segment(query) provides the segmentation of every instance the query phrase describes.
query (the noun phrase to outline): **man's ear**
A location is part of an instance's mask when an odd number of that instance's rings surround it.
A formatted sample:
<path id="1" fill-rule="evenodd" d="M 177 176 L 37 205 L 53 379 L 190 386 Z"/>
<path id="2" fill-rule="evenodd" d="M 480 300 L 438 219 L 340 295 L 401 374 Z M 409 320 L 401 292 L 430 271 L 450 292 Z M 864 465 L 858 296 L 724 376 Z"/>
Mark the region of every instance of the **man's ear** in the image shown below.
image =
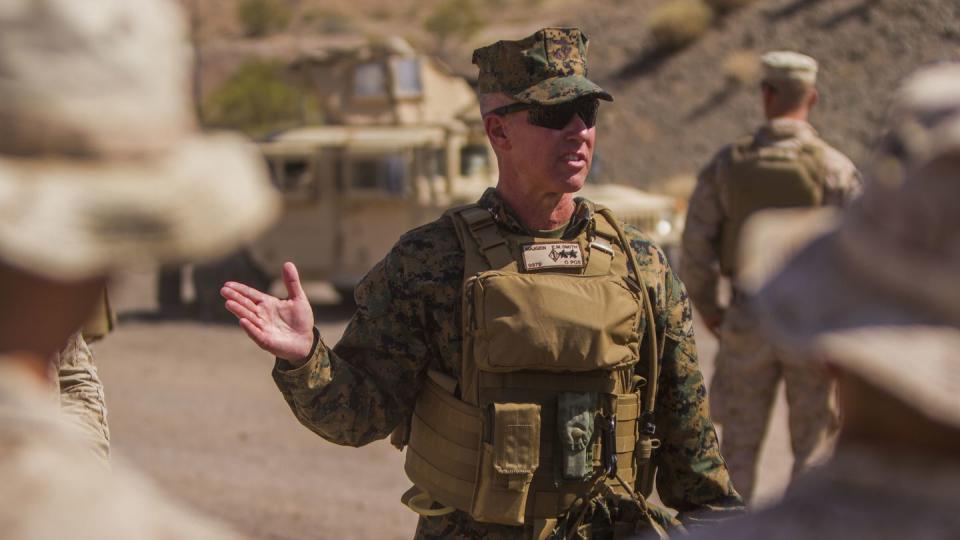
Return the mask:
<path id="1" fill-rule="evenodd" d="M 817 89 L 813 88 L 810 95 L 808 99 L 808 109 L 812 109 L 816 105 L 818 104 L 819 100 L 819 93 Z"/>
<path id="2" fill-rule="evenodd" d="M 488 114 L 483 118 L 485 131 L 488 138 L 491 144 L 495 149 L 504 150 L 509 150 L 511 145 L 503 118 L 495 114 Z"/>

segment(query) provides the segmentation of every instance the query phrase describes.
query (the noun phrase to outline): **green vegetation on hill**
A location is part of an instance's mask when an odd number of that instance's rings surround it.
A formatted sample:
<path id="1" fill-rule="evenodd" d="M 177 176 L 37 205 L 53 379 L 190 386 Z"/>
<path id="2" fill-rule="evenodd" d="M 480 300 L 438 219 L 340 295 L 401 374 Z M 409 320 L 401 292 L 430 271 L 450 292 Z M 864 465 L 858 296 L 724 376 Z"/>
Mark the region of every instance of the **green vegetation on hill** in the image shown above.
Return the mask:
<path id="1" fill-rule="evenodd" d="M 481 15 L 476 0 L 445 0 L 436 7 L 424 22 L 424 27 L 436 38 L 439 49 L 451 38 L 466 40 L 474 36 L 486 24 Z"/>
<path id="2" fill-rule="evenodd" d="M 242 64 L 231 77 L 205 100 L 203 108 L 204 123 L 211 126 L 240 130 L 254 137 L 259 137 L 276 130 L 303 124 L 307 121 L 316 121 L 318 106 L 314 98 L 286 80 L 283 75 L 284 68 L 282 62 L 251 59 Z"/>
<path id="3" fill-rule="evenodd" d="M 248 37 L 261 37 L 286 29 L 290 22 L 292 13 L 289 7 L 281 0 L 239 0 L 236 8 L 238 17 L 243 27 L 244 35 Z"/>

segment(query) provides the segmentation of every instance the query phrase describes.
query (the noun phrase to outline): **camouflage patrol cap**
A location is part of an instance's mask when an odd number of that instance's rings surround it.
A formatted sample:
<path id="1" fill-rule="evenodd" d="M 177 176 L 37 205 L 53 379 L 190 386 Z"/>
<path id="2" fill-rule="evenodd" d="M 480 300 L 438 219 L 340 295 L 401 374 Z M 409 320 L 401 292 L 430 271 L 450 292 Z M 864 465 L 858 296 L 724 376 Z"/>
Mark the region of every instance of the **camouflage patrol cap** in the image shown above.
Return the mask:
<path id="1" fill-rule="evenodd" d="M 127 265 L 212 257 L 229 251 L 258 234 L 277 214 L 279 199 L 268 182 L 262 162 L 251 144 L 236 136 L 200 134 L 195 124 L 189 93 L 189 49 L 183 17 L 176 4 L 165 0 L 102 0 L 94 6 L 72 0 L 8 0 L 0 11 L 0 115 L 4 126 L 0 133 L 0 260 L 55 279 L 76 279 L 102 274 Z"/>
<path id="2" fill-rule="evenodd" d="M 588 36 L 577 28 L 543 28 L 527 38 L 515 41 L 500 41 L 474 51 L 472 62 L 479 67 L 478 85 L 480 94 L 501 92 L 520 102 L 547 105 L 562 103 L 584 96 L 591 95 L 612 102 L 612 96 L 587 78 L 587 60 Z"/>
<path id="3" fill-rule="evenodd" d="M 839 225 L 809 244 L 763 287 L 757 301 L 771 330 L 785 343 L 832 362 L 938 422 L 960 427 L 960 304 L 960 289 L 955 285 L 960 271 L 960 216 L 956 209 L 960 188 L 960 102 L 944 107 L 945 84 L 960 92 L 960 70 L 952 80 L 944 70 L 938 73 L 922 72 L 907 81 L 899 95 L 910 95 L 914 110 L 936 103 L 937 119 L 928 124 L 938 142 L 911 159 L 899 184 L 869 182 L 861 200 L 838 220 Z M 771 238 L 791 228 L 810 228 L 809 222 L 785 222 L 776 233 L 769 218 L 762 226 Z M 769 251 L 771 244 L 746 249 Z"/>
<path id="4" fill-rule="evenodd" d="M 772 51 L 764 54 L 761 58 L 762 70 L 763 74 L 762 78 L 765 82 L 772 83 L 779 81 L 794 81 L 811 86 L 815 84 L 819 64 L 812 57 L 792 51 Z"/>

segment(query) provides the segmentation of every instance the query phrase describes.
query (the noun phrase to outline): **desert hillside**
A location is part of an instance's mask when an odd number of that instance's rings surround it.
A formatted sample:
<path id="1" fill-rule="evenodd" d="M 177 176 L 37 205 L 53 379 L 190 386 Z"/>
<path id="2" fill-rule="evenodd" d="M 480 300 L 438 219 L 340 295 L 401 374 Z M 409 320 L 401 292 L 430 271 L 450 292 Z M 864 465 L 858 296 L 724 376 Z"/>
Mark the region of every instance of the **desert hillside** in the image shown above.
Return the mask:
<path id="1" fill-rule="evenodd" d="M 591 35 L 591 76 L 616 95 L 615 103 L 603 109 L 596 175 L 649 188 L 661 188 L 668 179 L 692 174 L 723 144 L 751 130 L 762 120 L 749 60 L 770 49 L 796 49 L 821 61 L 821 101 L 812 120 L 826 139 L 863 165 L 882 125 L 893 89 L 900 79 L 919 66 L 936 61 L 960 59 L 960 4 L 955 0 L 755 0 L 716 20 L 691 45 L 666 53 L 654 47 L 648 28 L 652 14 L 671 0 L 594 0 L 588 3 L 565 0 L 275 0 L 287 8 L 283 29 L 265 33 L 265 37 L 251 38 L 237 14 L 238 0 L 185 1 L 194 13 L 195 26 L 205 52 L 203 81 L 206 92 L 221 82 L 245 55 L 288 56 L 307 45 L 355 41 L 370 36 L 401 35 L 419 48 L 438 55 L 458 73 L 470 78 L 474 72 L 469 62 L 472 48 L 502 38 L 520 38 L 543 25 L 579 25 Z"/>

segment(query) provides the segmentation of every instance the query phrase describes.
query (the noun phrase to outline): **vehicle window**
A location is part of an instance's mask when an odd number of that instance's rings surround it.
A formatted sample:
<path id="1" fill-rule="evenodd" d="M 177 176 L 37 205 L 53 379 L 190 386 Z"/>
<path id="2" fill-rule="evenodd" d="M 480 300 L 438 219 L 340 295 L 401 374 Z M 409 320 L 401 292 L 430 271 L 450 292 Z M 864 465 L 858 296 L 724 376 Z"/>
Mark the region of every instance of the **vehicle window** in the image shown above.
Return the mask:
<path id="1" fill-rule="evenodd" d="M 486 147 L 481 145 L 470 145 L 461 148 L 461 175 L 465 177 L 469 177 L 489 174 L 490 170 L 489 156 Z"/>
<path id="2" fill-rule="evenodd" d="M 309 168 L 309 163 L 305 160 L 285 160 L 283 163 L 283 178 L 281 190 L 286 191 L 295 191 L 300 189 L 310 183 Z"/>
<path id="3" fill-rule="evenodd" d="M 420 60 L 416 58 L 393 58 L 391 62 L 394 78 L 396 95 L 403 97 L 418 97 L 422 95 L 422 90 L 421 69 Z"/>
<path id="4" fill-rule="evenodd" d="M 386 85 L 387 81 L 384 65 L 376 62 L 369 62 L 371 63 L 360 64 L 356 66 L 354 74 L 354 96 L 364 98 L 382 98 L 387 96 L 387 89 Z"/>
<path id="5" fill-rule="evenodd" d="M 367 158 L 365 157 L 354 158 L 351 163 L 351 186 L 352 190 L 369 191 L 380 191 L 395 196 L 405 195 L 407 180 L 406 162 L 400 154 Z"/>
<path id="6" fill-rule="evenodd" d="M 309 160 L 302 158 L 279 158 L 269 160 L 269 167 L 273 184 L 286 196 L 291 196 L 307 198 L 317 196 L 316 185 L 313 179 Z"/>

